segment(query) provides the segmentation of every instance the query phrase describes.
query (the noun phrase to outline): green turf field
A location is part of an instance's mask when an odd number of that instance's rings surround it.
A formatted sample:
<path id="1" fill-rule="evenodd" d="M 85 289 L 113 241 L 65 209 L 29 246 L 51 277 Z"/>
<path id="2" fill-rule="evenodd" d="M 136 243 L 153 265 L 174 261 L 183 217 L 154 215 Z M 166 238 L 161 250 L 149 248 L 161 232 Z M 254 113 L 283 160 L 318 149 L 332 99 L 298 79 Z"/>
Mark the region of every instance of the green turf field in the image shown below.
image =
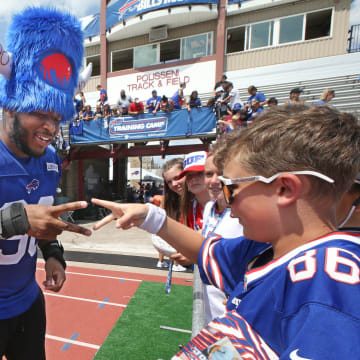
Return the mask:
<path id="1" fill-rule="evenodd" d="M 143 281 L 128 305 L 94 358 L 94 360 L 154 360 L 161 359 L 168 360 L 179 350 L 178 345 L 187 343 L 190 339 L 190 334 L 183 333 L 160 329 L 160 325 L 188 330 L 191 330 L 192 306 L 192 286 L 172 285 L 171 292 L 168 296 L 164 291 L 165 284 L 161 283 Z"/>

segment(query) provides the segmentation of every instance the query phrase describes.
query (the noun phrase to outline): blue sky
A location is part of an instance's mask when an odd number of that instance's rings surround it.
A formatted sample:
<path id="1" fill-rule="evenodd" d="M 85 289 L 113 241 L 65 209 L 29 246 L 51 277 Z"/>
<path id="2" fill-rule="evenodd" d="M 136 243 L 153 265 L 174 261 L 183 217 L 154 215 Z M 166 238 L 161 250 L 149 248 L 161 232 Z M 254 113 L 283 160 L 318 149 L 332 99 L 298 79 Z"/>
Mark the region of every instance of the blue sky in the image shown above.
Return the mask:
<path id="1" fill-rule="evenodd" d="M 54 0 L 6 0 L 2 0 L 0 19 L 0 43 L 4 44 L 5 33 L 11 16 L 25 7 L 31 5 L 45 5 L 54 6 Z M 68 9 L 77 16 L 82 17 L 100 12 L 100 0 L 88 0 L 84 1 L 76 0 L 57 0 L 56 5 L 59 8 Z M 350 24 L 360 24 L 360 0 L 353 0 L 350 18 Z"/>
<path id="2" fill-rule="evenodd" d="M 83 17 L 88 15 L 95 14 L 100 12 L 100 0 L 88 0 L 84 1 L 78 0 L 29 0 L 1 0 L 0 25 L 0 43 L 4 44 L 5 35 L 7 27 L 12 15 L 20 11 L 26 7 L 32 5 L 36 6 L 41 5 L 54 7 L 54 3 L 56 3 L 56 7 L 60 9 L 66 9 L 70 10 L 73 14 L 79 17 Z"/>
<path id="3" fill-rule="evenodd" d="M 0 43 L 4 44 L 5 33 L 10 19 L 13 14 L 23 9 L 24 7 L 32 5 L 43 5 L 54 6 L 54 0 L 2 0 L 1 4 L 0 23 Z M 82 17 L 100 12 L 100 0 L 88 0 L 84 1 L 78 0 L 56 0 L 56 7 L 60 8 L 68 9 L 77 16 Z M 350 20 L 350 24 L 360 24 L 360 0 L 353 0 Z"/>

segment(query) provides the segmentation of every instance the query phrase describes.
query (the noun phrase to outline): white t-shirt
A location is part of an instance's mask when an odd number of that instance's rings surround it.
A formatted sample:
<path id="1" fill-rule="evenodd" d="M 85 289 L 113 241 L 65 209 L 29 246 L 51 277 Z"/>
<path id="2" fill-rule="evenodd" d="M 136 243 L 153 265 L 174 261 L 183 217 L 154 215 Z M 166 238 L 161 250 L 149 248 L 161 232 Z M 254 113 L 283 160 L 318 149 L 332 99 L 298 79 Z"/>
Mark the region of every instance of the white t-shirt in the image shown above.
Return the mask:
<path id="1" fill-rule="evenodd" d="M 243 107 L 243 104 L 240 98 L 238 91 L 237 92 L 234 88 L 233 90 L 231 90 L 229 94 L 230 96 L 229 105 L 232 111 L 234 106 L 234 105 L 238 103 L 242 105 L 240 106 Z"/>
<path id="2" fill-rule="evenodd" d="M 122 108 L 126 108 L 128 109 L 132 101 L 131 97 L 129 95 L 125 95 L 125 98 L 124 99 L 120 97 L 117 101 L 117 105 L 121 107 Z"/>

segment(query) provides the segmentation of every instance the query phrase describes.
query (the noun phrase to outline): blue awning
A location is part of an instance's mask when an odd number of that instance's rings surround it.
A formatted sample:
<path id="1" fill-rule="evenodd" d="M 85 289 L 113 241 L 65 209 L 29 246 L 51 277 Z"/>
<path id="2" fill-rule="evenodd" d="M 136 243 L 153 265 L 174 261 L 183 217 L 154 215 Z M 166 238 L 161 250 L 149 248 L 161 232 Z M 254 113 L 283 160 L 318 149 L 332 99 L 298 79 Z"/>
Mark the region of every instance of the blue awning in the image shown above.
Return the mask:
<path id="1" fill-rule="evenodd" d="M 210 4 L 218 4 L 220 0 L 119 0 L 110 4 L 107 9 L 106 24 L 106 30 L 131 17 L 165 8 L 187 5 Z M 94 14 L 91 19 L 83 18 L 84 24 L 83 30 L 85 38 L 96 36 L 100 34 L 100 14 Z"/>

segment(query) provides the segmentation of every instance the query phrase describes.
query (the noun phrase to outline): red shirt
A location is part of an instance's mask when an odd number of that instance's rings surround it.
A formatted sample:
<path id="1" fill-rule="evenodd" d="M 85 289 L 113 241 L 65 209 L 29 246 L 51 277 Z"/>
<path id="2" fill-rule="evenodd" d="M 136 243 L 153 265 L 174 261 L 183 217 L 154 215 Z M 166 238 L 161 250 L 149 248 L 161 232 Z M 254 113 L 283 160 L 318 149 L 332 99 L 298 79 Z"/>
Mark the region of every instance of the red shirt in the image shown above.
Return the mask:
<path id="1" fill-rule="evenodd" d="M 203 210 L 204 210 L 202 206 L 199 202 L 197 202 L 195 211 L 195 215 L 194 217 L 194 212 L 193 201 L 191 204 L 191 208 L 187 216 L 187 226 L 193 229 L 194 230 L 198 230 L 202 229 L 203 225 Z M 182 223 L 184 222 L 180 220 L 181 224 Z M 194 225 L 194 221 L 195 219 L 195 223 Z"/>
<path id="2" fill-rule="evenodd" d="M 142 102 L 136 103 L 134 102 L 130 104 L 129 109 L 128 111 L 133 112 L 139 112 L 144 110 L 144 107 Z"/>

